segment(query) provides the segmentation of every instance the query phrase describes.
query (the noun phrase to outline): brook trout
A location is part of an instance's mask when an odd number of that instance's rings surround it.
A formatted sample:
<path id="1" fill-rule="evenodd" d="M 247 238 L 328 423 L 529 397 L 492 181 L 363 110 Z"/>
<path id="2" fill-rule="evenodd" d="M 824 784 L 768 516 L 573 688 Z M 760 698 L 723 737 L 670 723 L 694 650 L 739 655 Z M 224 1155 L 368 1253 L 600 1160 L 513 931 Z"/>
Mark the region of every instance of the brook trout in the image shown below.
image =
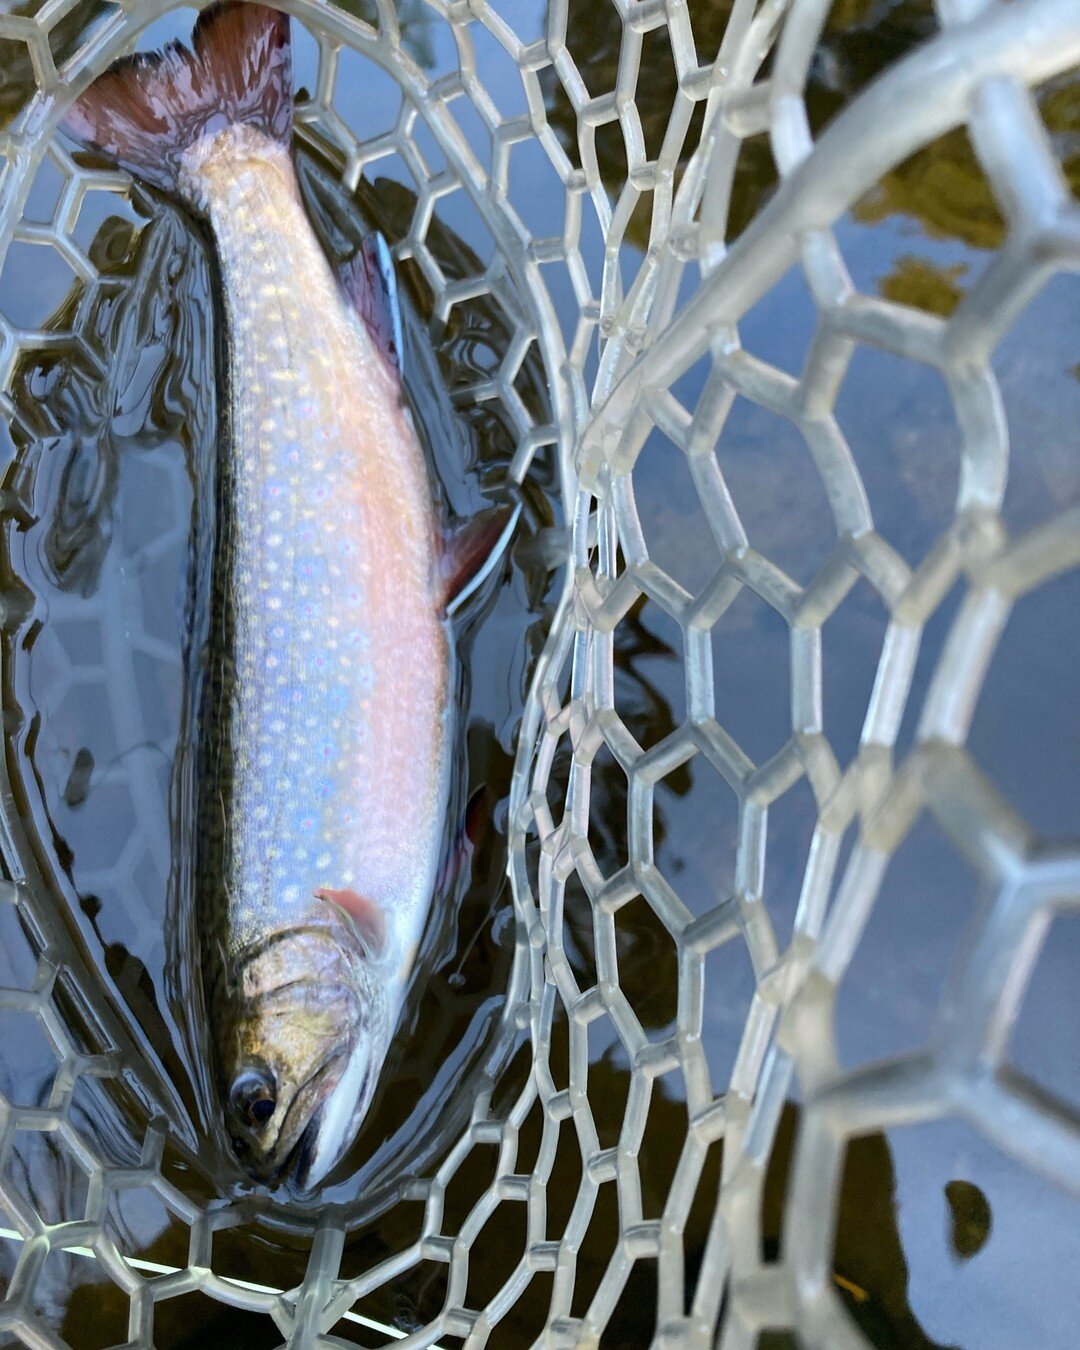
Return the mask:
<path id="1" fill-rule="evenodd" d="M 511 523 L 509 511 L 492 509 L 451 540 L 439 521 L 423 455 L 398 382 L 392 278 L 385 248 L 367 247 L 340 276 L 331 268 L 305 215 L 289 149 L 293 101 L 288 17 L 261 5 L 229 3 L 200 16 L 190 44 L 119 62 L 92 85 L 67 117 L 66 130 L 209 223 L 223 313 L 224 409 L 219 448 L 224 504 L 216 570 L 220 612 L 210 654 L 215 676 L 198 791 L 211 809 L 212 877 L 203 865 L 199 893 L 202 971 L 217 1085 L 231 1146 L 243 1167 L 258 1180 L 313 1187 L 342 1159 L 372 1099 L 436 884 L 450 773 L 452 645 L 445 608 L 498 549 Z"/>

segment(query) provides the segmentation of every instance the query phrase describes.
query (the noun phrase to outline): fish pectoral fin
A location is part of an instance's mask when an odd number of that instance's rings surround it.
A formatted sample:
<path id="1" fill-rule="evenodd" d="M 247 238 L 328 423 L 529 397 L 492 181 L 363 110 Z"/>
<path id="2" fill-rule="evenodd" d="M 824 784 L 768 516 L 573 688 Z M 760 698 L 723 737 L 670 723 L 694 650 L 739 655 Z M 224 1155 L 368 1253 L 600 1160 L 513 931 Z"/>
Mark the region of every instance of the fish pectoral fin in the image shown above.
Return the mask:
<path id="1" fill-rule="evenodd" d="M 385 915 L 381 906 L 350 889 L 319 888 L 314 893 L 316 898 L 324 900 L 339 907 L 352 919 L 373 956 L 381 956 L 386 945 L 386 928 Z"/>
<path id="2" fill-rule="evenodd" d="M 493 506 L 482 511 L 457 528 L 443 531 L 441 555 L 441 607 L 448 616 L 458 610 L 492 572 L 505 552 L 520 516 L 521 506 L 517 504 Z"/>
<path id="3" fill-rule="evenodd" d="M 388 243 L 381 233 L 373 232 L 366 236 L 357 252 L 338 266 L 338 276 L 342 289 L 363 322 L 375 345 L 395 377 L 400 378 L 402 357 L 402 323 L 396 276 L 393 260 Z"/>

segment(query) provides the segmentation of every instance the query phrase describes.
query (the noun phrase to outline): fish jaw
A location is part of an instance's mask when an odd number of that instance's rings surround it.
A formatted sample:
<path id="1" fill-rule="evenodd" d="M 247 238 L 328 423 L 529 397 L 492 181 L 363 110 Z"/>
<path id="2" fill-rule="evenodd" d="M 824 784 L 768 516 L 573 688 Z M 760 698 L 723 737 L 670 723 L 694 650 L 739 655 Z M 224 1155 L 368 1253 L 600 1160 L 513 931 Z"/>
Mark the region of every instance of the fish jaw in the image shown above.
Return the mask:
<path id="1" fill-rule="evenodd" d="M 356 1136 L 373 1098 L 387 1047 L 368 1034 L 357 1038 L 342 1073 L 313 1114 L 301 1137 L 293 1163 L 292 1178 L 296 1190 L 303 1193 L 316 1189 L 343 1158 Z"/>

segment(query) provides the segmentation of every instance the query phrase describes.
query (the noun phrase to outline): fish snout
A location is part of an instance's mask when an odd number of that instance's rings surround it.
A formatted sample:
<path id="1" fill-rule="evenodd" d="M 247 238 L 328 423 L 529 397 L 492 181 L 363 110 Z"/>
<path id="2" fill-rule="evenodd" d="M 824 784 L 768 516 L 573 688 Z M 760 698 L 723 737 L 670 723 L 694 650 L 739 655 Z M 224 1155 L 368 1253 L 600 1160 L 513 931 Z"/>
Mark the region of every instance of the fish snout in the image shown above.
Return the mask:
<path id="1" fill-rule="evenodd" d="M 312 1121 L 317 1120 L 324 1100 L 335 1091 L 346 1061 L 346 1052 L 339 1045 L 328 1048 L 317 1068 L 298 1083 L 284 1065 L 277 1072 L 263 1064 L 245 1064 L 238 1069 L 231 1086 L 226 1107 L 226 1122 L 233 1153 L 244 1171 L 256 1181 L 274 1187 L 288 1180 L 302 1152 L 301 1144 Z"/>
<path id="2" fill-rule="evenodd" d="M 300 1137 L 295 1156 L 294 1181 L 298 1191 L 309 1191 L 318 1186 L 340 1164 L 352 1145 L 372 1103 L 390 1042 L 391 998 L 386 985 L 370 969 L 353 990 L 354 1010 L 348 1038 L 333 1078 L 329 1080 Z"/>

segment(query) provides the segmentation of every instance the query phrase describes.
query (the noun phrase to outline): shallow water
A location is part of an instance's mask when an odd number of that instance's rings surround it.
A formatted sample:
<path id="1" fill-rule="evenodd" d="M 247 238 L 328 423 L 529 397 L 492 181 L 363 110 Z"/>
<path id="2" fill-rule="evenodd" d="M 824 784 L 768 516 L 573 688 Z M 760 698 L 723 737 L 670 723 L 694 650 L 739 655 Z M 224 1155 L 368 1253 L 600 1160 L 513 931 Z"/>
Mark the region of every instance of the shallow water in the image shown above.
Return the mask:
<path id="1" fill-rule="evenodd" d="M 86 951 L 199 1140 L 199 1099 L 168 936 L 178 849 L 172 794 L 184 699 L 184 644 L 199 614 L 191 548 L 215 433 L 205 260 L 193 231 L 157 204 L 109 199 L 79 217 L 96 260 L 118 283 L 96 317 L 111 402 L 100 404 L 100 374 L 72 347 L 21 371 L 20 497 L 10 563 L 29 600 L 7 705 L 10 743 L 24 768 L 27 813 Z M 1073 1275 L 1080 1252 L 1076 1207 L 959 1124 L 932 1124 L 870 1137 L 852 1146 L 841 1204 L 834 1273 L 851 1311 L 876 1346 L 1069 1346 L 1079 1309 Z M 464 756 L 457 810 L 484 784 L 485 835 L 434 923 L 378 1100 L 350 1160 L 358 1169 L 323 1198 L 374 1210 L 457 1129 L 497 1025 L 515 939 L 504 864 L 505 808 L 516 725 L 557 582 L 524 546 L 462 638 Z M 1075 573 L 1020 604 L 995 660 L 970 740 L 973 756 L 1048 836 L 1078 834 L 1080 711 L 1072 692 L 1080 650 Z M 900 848 L 839 1000 L 841 1060 L 853 1065 L 920 1045 L 967 918 L 981 899 L 973 878 L 927 824 Z M 965 148 L 950 141 L 895 175 L 837 231 L 854 278 L 862 287 L 947 313 L 999 237 Z M 855 360 L 838 405 L 883 536 L 916 562 L 952 516 L 957 437 L 948 398 L 932 373 L 865 350 Z M 1080 277 L 1058 278 L 1034 300 L 996 355 L 1015 449 L 1005 521 L 1017 533 L 1080 498 L 1076 434 L 1080 411 Z M 451 509 L 466 516 L 508 469 L 514 439 L 493 408 L 459 416 L 452 393 L 488 369 L 505 335 L 483 302 L 431 337 L 424 281 L 408 268 L 410 391 Z M 834 540 L 823 492 L 797 433 L 765 411 L 737 402 L 720 457 L 752 543 L 805 582 Z M 720 720 L 759 762 L 788 736 L 788 631 L 769 608 L 750 599 L 732 606 L 714 634 Z M 694 907 L 730 889 L 736 819 L 733 795 L 693 765 L 658 792 L 657 860 Z M 1014 1058 L 1040 1082 L 1075 1104 L 1080 1097 L 1070 1006 L 1080 947 L 1080 923 L 1059 920 L 1014 1037 Z M 929 29 L 927 6 L 911 3 L 841 13 L 819 52 L 812 110 L 818 124 Z M 680 638 L 662 612 L 645 602 L 619 633 L 619 701 L 641 744 L 655 743 L 684 716 Z M 855 755 L 886 620 L 868 587 L 855 587 L 825 631 L 826 730 L 843 763 Z M 644 451 L 635 476 L 649 548 L 683 584 L 700 583 L 710 555 L 708 530 L 680 461 L 659 440 Z M 301 1278 L 309 1245 L 298 1213 L 260 1206 L 213 1245 L 216 1271 L 286 1289 Z M 646 904 L 634 901 L 620 916 L 622 986 L 651 1034 L 674 1018 L 674 949 Z M 412 217 L 411 177 L 401 164 L 378 165 L 357 209 L 318 192 L 314 160 L 305 184 L 329 250 L 343 253 L 366 215 L 398 238 Z M 270 1321 L 193 1294 L 161 1304 L 155 1324 L 160 1345 L 279 1343 Z M 814 317 L 798 276 L 776 286 L 740 327 L 747 350 L 798 371 Z M 815 814 L 809 792 L 793 792 L 770 818 L 768 908 L 789 929 Z M 86 1316 L 124 1340 L 127 1300 L 74 1257 L 54 1260 L 52 1316 L 77 1347 Z M 646 1217 L 660 1212 L 686 1118 L 677 1074 L 659 1083 L 640 1156 Z M 715 1082 L 729 1072 L 754 981 L 731 943 L 732 966 L 711 984 L 705 1041 Z M 126 1250 L 169 1266 L 188 1263 L 188 1229 L 158 1201 L 136 1192 L 115 1219 Z M 407 1330 L 435 1316 L 445 1295 L 446 1268 L 431 1261 L 365 1302 L 359 1311 Z M 0 278 L 0 305 L 15 322 L 43 322 L 66 303 L 71 275 L 9 266 Z M 407 1246 L 420 1231 L 420 1204 L 401 1203 L 358 1227 L 341 1262 L 347 1276 Z M 618 1043 L 598 1034 L 589 1044 L 600 1143 L 615 1143 L 628 1090 L 629 1069 Z M 590 88 L 611 87 L 618 50 L 615 14 L 582 5 L 569 41 Z M 594 779 L 601 867 L 624 858 L 625 780 L 613 765 Z M 477 266 L 492 246 L 452 193 L 438 212 L 447 267 Z M 656 1289 L 636 1273 L 603 1342 L 615 1347 L 646 1343 Z M 789 1103 L 772 1161 L 762 1224 L 766 1255 L 778 1246 L 783 1182 L 799 1104 Z M 492 1178 L 495 1150 L 477 1147 L 451 1183 L 444 1232 L 450 1232 Z M 616 1222 L 606 1192 L 580 1256 L 577 1313 L 601 1277 Z M 43 1204 L 80 1186 L 40 1139 L 17 1153 Z M 502 1345 L 526 1345 L 542 1322 L 551 1279 L 543 1276 L 501 1325 Z M 749 219 L 774 181 L 767 149 L 754 145 L 740 164 L 738 220 Z M 551 458 L 536 463 L 529 483 L 526 535 L 559 521 Z M 353 81 L 342 115 L 385 119 L 399 97 L 383 76 Z M 720 1156 L 714 1148 L 687 1232 L 688 1284 L 703 1247 Z M 51 1060 L 30 1045 L 4 1065 L 16 1096 L 40 1097 Z M 926 631 L 910 707 L 917 712 L 956 606 L 952 596 Z M 82 1109 L 119 1161 L 131 1155 L 139 1135 L 116 1129 L 116 1105 L 90 1096 Z M 560 1232 L 581 1172 L 577 1157 L 561 1153 L 550 1186 L 551 1233 Z M 670 106 L 672 88 L 659 53 L 641 101 L 647 140 Z M 567 911 L 583 983 L 591 970 L 587 900 L 568 889 Z M 562 203 L 537 183 L 529 223 L 539 235 L 562 229 Z M 694 6 L 700 57 L 718 43 L 727 8 Z M 440 61 L 447 34 L 419 18 L 412 39 L 423 63 Z M 474 1307 L 510 1273 L 493 1260 L 470 1290 Z M 960 208 L 943 219 L 924 183 L 937 173 Z M 146 35 L 147 48 L 190 27 L 182 11 Z M 168 1165 L 179 1185 L 209 1188 L 179 1153 Z M 627 273 L 637 266 L 647 215 L 624 249 Z M 48 211 L 49 175 L 43 170 L 27 213 Z M 570 107 L 552 85 L 551 120 L 567 130 Z M 334 1334 L 373 1346 L 380 1338 L 343 1321 Z M 565 1028 L 556 1026 L 553 1073 L 565 1076 Z M 612 188 L 621 177 L 617 142 L 601 164 Z M 514 98 L 513 69 L 493 76 L 495 97 Z M 521 1171 L 540 1138 L 525 1127 Z M 523 1245 L 517 1233 L 506 1235 L 507 1262 Z M 300 84 L 311 47 L 298 40 Z M 694 373 L 679 393 L 693 406 Z"/>

